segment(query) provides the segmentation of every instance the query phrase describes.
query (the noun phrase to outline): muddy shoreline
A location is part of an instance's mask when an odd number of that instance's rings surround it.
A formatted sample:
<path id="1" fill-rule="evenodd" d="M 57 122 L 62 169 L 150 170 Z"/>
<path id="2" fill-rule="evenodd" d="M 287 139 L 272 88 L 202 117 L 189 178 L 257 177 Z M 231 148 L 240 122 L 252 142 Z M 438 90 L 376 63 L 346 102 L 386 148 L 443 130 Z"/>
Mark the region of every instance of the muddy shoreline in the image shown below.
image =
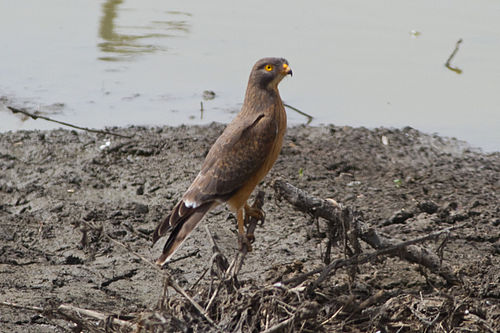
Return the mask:
<path id="1" fill-rule="evenodd" d="M 244 286 L 238 299 L 242 302 L 252 299 L 245 313 L 240 303 L 230 306 L 215 302 L 210 314 L 224 331 L 262 331 L 291 317 L 290 313 L 307 303 L 308 315 L 294 317 L 285 327 L 295 331 L 366 331 L 437 332 L 464 329 L 475 332 L 496 332 L 500 326 L 500 153 L 487 154 L 468 148 L 465 143 L 422 133 L 414 129 L 373 129 L 332 126 L 319 127 L 294 127 L 288 129 L 283 150 L 275 166 L 260 187 L 265 193 L 266 223 L 256 231 L 254 249 L 247 257 L 239 277 Z M 102 236 L 105 232 L 151 262 L 159 255 L 162 243 L 151 248 L 150 235 L 157 223 L 177 201 L 199 170 L 199 165 L 224 126 L 214 124 L 205 126 L 113 128 L 118 133 L 134 136 L 129 139 L 68 130 L 0 132 L 0 303 L 0 332 L 72 332 L 76 328 L 73 321 L 27 309 L 32 306 L 51 310 L 63 303 L 108 314 L 130 315 L 136 320 L 140 314 L 157 311 L 164 284 L 163 276 L 126 250 Z M 440 252 L 443 261 L 453 268 L 462 283 L 449 285 L 435 273 L 396 258 L 385 258 L 360 266 L 354 278 L 342 269 L 325 281 L 314 295 L 298 295 L 301 301 L 274 291 L 272 307 L 254 295 L 276 281 L 321 267 L 326 243 L 325 224 L 297 211 L 287 202 L 276 198 L 271 182 L 278 177 L 317 197 L 331 198 L 355 210 L 363 227 L 374 227 L 381 233 L 404 241 L 460 223 L 465 227 L 451 233 L 445 245 L 435 241 L 423 244 L 429 251 Z M 181 258 L 164 269 L 202 305 L 206 305 L 213 278 L 206 272 L 213 251 L 203 228 L 198 228 L 175 256 Z M 235 218 L 222 206 L 204 219 L 224 255 L 232 259 L 237 250 Z M 162 311 L 172 331 L 192 330 L 201 332 L 214 329 L 170 292 L 171 305 Z M 103 324 L 95 322 L 95 326 L 81 326 L 82 331 L 105 331 Z M 332 257 L 344 258 L 343 248 L 338 244 L 332 248 Z M 369 299 L 373 301 L 360 310 L 351 307 Z M 5 303 L 14 303 L 24 308 L 15 308 Z M 169 321 L 181 312 L 184 317 Z M 362 251 L 371 251 L 364 243 Z"/>

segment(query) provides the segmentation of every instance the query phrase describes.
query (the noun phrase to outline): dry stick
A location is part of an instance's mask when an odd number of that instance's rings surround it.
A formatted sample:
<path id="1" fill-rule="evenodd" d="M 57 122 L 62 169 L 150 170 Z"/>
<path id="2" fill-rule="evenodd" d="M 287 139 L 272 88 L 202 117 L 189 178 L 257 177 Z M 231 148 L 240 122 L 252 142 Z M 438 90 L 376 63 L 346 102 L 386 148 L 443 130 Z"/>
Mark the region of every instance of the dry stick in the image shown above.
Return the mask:
<path id="1" fill-rule="evenodd" d="M 186 298 L 199 312 L 204 318 L 208 322 L 214 327 L 219 330 L 221 329 L 218 326 L 208 315 L 199 304 L 190 297 L 183 288 L 180 287 L 171 277 L 171 276 L 163 272 L 158 266 L 147 259 L 141 255 L 133 251 L 129 246 L 122 243 L 114 239 L 108 234 L 103 230 L 101 234 L 112 242 L 128 251 L 131 254 L 137 257 L 149 266 L 161 274 L 165 276 L 168 280 L 169 285 L 180 294 Z M 81 221 L 91 229 L 94 227 L 85 221 Z"/>
<path id="2" fill-rule="evenodd" d="M 200 250 L 198 249 L 196 249 L 187 254 L 171 260 L 169 261 L 170 265 L 172 263 L 186 259 L 190 257 L 196 256 L 199 252 Z"/>
<path id="3" fill-rule="evenodd" d="M 331 201 L 312 196 L 307 193 L 288 183 L 281 179 L 275 179 L 273 185 L 274 189 L 278 198 L 284 198 L 296 208 L 301 211 L 309 214 L 315 217 L 321 217 L 330 220 L 333 218 L 338 211 L 338 206 L 334 205 Z"/>
<path id="4" fill-rule="evenodd" d="M 205 230 L 207 234 L 212 246 L 212 250 L 213 254 L 210 260 L 209 268 L 212 272 L 216 273 L 220 280 L 224 280 L 224 276 L 227 270 L 229 265 L 226 258 L 220 251 L 218 246 L 215 241 L 215 240 L 210 232 L 209 228 L 205 224 Z M 221 288 L 222 284 L 219 284 L 217 288 L 214 291 L 207 304 L 205 308 L 205 312 L 209 313 L 208 312 L 217 295 Z M 217 266 L 220 272 L 215 272 L 213 269 L 214 261 Z M 212 288 L 213 277 L 210 286 L 209 295 Z"/>
<path id="5" fill-rule="evenodd" d="M 289 318 L 277 324 L 262 332 L 260 333 L 267 333 L 280 332 L 291 323 L 295 319 L 295 315 L 294 315 Z"/>
<path id="6" fill-rule="evenodd" d="M 289 108 L 306 117 L 307 118 L 308 118 L 306 125 L 309 125 L 313 119 L 314 118 L 310 115 L 288 104 L 284 103 L 283 104 L 284 106 Z"/>
<path id="7" fill-rule="evenodd" d="M 301 283 L 311 276 L 326 271 L 324 278 L 320 277 L 317 281 L 322 278 L 320 282 L 324 280 L 332 270 L 352 265 L 365 263 L 370 261 L 381 255 L 391 254 L 400 250 L 410 245 L 422 242 L 438 236 L 439 235 L 462 226 L 455 226 L 439 231 L 432 235 L 427 235 L 423 237 L 400 243 L 399 244 L 366 254 L 366 253 L 361 254 L 345 259 L 339 259 L 335 261 L 327 266 L 317 268 L 311 271 L 287 280 L 282 281 L 281 283 L 286 285 L 291 284 L 297 285 Z"/>
<path id="8" fill-rule="evenodd" d="M 363 264 L 369 262 L 371 262 L 379 256 L 384 255 L 390 255 L 399 256 L 399 252 L 404 251 L 404 249 L 411 245 L 419 243 L 432 239 L 434 239 L 443 234 L 464 226 L 462 225 L 457 225 L 438 231 L 429 234 L 425 236 L 402 242 L 391 246 L 385 247 L 379 250 L 373 252 L 356 255 L 346 259 L 340 259 L 335 261 L 326 267 L 314 270 L 321 273 L 320 277 L 310 285 L 310 290 L 314 289 L 329 276 L 330 272 L 339 268 L 357 264 Z"/>
<path id="9" fill-rule="evenodd" d="M 211 243 L 212 247 L 213 255 L 209 265 L 211 270 L 212 268 L 214 260 L 219 270 L 226 276 L 219 276 L 223 282 L 232 281 L 233 285 L 238 285 L 236 278 L 236 276 L 239 272 L 242 266 L 245 257 L 248 252 L 248 248 L 245 246 L 237 254 L 233 261 L 229 265 L 225 256 L 221 252 L 207 226 L 205 226 L 205 230 Z M 263 191 L 259 191 L 252 205 L 253 208 L 260 209 L 263 207 L 265 193 Z M 246 222 L 248 222 L 247 231 L 247 235 L 253 234 L 259 221 L 251 216 Z M 222 286 L 221 282 L 211 296 L 207 305 L 204 312 L 208 312 Z M 227 280 L 224 280 L 227 276 L 231 277 Z"/>
<path id="10" fill-rule="evenodd" d="M 165 278 L 164 280 L 162 293 L 161 296 L 158 301 L 158 307 L 160 310 L 164 310 L 165 309 L 166 299 L 168 295 L 169 278 Z"/>
<path id="11" fill-rule="evenodd" d="M 331 317 L 324 321 L 320 324 L 322 326 L 326 325 L 326 324 L 336 318 L 340 312 L 344 309 L 344 305 L 342 305 Z"/>
<path id="12" fill-rule="evenodd" d="M 215 261 L 219 270 L 223 273 L 227 270 L 229 265 L 227 259 L 221 252 L 212 235 L 209 230 L 208 226 L 205 225 L 205 230 L 208 236 L 212 246 L 212 250 L 213 254 L 211 261 Z M 212 267 L 212 263 L 210 266 Z"/>
<path id="13" fill-rule="evenodd" d="M 419 264 L 429 269 L 443 278 L 450 284 L 459 284 L 461 281 L 453 271 L 452 267 L 442 261 L 439 256 L 423 247 L 410 244 L 396 253 L 390 254 L 393 256 L 397 256 L 410 262 Z M 377 234 L 377 232 L 373 228 L 361 234 L 361 239 L 376 249 L 382 249 L 390 247 L 399 240 L 388 238 Z M 442 234 L 447 233 L 453 230 L 461 228 L 468 224 L 464 223 L 429 234 L 429 239 L 434 239 Z"/>
<path id="14" fill-rule="evenodd" d="M 112 324 L 118 325 L 122 327 L 127 327 L 136 330 L 137 328 L 137 324 L 131 323 L 127 321 L 111 317 L 114 315 L 101 313 L 96 311 L 77 307 L 67 304 L 63 304 L 58 307 L 58 311 L 62 313 L 67 316 L 63 311 L 68 311 L 73 312 L 80 316 L 80 315 L 84 315 L 88 317 L 94 318 L 105 322 L 109 319 Z"/>
<path id="15" fill-rule="evenodd" d="M 337 268 L 356 263 L 355 260 L 362 260 L 365 262 L 380 255 L 386 255 L 397 256 L 410 262 L 420 264 L 428 268 L 445 279 L 449 284 L 457 284 L 461 281 L 453 272 L 452 268 L 448 265 L 441 262 L 438 256 L 422 247 L 414 246 L 410 246 L 427 240 L 436 238 L 442 234 L 466 226 L 463 224 L 441 230 L 416 239 L 405 242 L 380 236 L 373 228 L 361 234 L 361 239 L 374 248 L 380 250 L 369 254 L 363 254 L 344 260 L 334 262 L 328 266 L 330 272 L 333 268 Z M 339 208 L 328 201 L 312 196 L 290 184 L 280 179 L 276 179 L 273 185 L 278 197 L 283 197 L 299 210 L 330 221 L 336 222 L 341 214 L 338 214 Z M 287 283 L 298 281 L 305 281 L 307 277 L 323 271 L 323 268 L 319 268 L 303 275 L 287 281 Z"/>
<path id="16" fill-rule="evenodd" d="M 191 287 L 188 289 L 190 290 L 194 289 L 197 285 L 203 278 L 206 274 L 210 268 L 206 268 L 204 271 Z"/>
<path id="17" fill-rule="evenodd" d="M 66 126 L 89 132 L 97 133 L 101 134 L 110 135 L 116 136 L 124 138 L 132 138 L 133 136 L 124 135 L 112 132 L 92 129 L 88 128 L 82 127 L 61 121 L 55 120 L 44 116 L 33 114 L 25 110 L 9 106 L 6 107 L 11 110 L 14 114 L 19 113 L 23 114 L 35 120 L 39 118 L 48 121 L 60 124 Z"/>
<path id="18" fill-rule="evenodd" d="M 0 305 L 18 309 L 27 310 L 38 312 L 43 312 L 48 311 L 45 309 L 40 307 L 30 306 L 26 306 L 15 303 L 0 301 Z"/>
<path id="19" fill-rule="evenodd" d="M 372 295 L 360 303 L 355 305 L 354 309 L 351 310 L 349 316 L 343 321 L 346 322 L 350 320 L 350 319 L 363 310 L 368 307 L 376 303 L 379 299 L 383 297 L 385 293 L 384 290 L 379 290 L 378 292 Z"/>
<path id="20" fill-rule="evenodd" d="M 57 311 L 51 308 L 48 308 L 50 309 L 33 306 L 26 306 L 15 303 L 0 301 L 0 307 L 1 305 L 17 309 L 32 311 L 39 313 L 43 315 L 53 316 L 55 317 L 59 314 L 59 315 L 63 315 L 66 320 L 68 319 L 78 324 L 79 324 L 78 321 L 77 321 L 72 318 L 68 318 L 68 316 L 62 313 L 58 313 Z"/>
<path id="21" fill-rule="evenodd" d="M 456 43 L 455 48 L 447 60 L 444 66 L 458 74 L 462 74 L 462 70 L 457 67 L 452 67 L 450 63 L 455 56 L 459 49 L 460 44 L 464 41 L 461 39 L 459 39 Z"/>
<path id="22" fill-rule="evenodd" d="M 109 317 L 112 315 L 105 314 L 92 310 L 75 307 L 71 305 L 66 304 L 62 304 L 58 307 L 56 311 L 52 309 L 45 309 L 40 307 L 19 305 L 19 304 L 7 302 L 0 301 L 0 305 L 2 305 L 18 309 L 33 311 L 44 314 L 45 313 L 50 313 L 55 314 L 60 313 L 66 317 L 70 317 L 63 311 L 68 311 L 75 312 L 80 315 L 84 315 L 90 317 L 100 320 L 105 321 L 110 318 L 112 324 L 116 324 L 123 327 L 128 327 L 133 329 L 137 329 L 137 325 L 126 321 L 115 318 Z"/>

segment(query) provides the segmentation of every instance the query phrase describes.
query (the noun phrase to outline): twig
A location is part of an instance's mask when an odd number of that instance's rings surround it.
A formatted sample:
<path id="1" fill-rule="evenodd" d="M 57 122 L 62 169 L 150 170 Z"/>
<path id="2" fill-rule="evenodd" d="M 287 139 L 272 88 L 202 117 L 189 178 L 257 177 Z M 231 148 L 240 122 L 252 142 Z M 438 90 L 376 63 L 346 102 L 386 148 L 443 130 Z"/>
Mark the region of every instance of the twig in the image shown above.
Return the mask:
<path id="1" fill-rule="evenodd" d="M 205 308 L 205 312 L 208 312 L 218 293 L 221 288 L 221 283 L 215 290 L 210 298 L 208 303 L 207 304 Z"/>
<path id="2" fill-rule="evenodd" d="M 156 265 L 141 255 L 133 251 L 129 246 L 122 243 L 116 240 L 110 236 L 107 232 L 103 230 L 101 234 L 115 244 L 123 248 L 128 252 L 133 255 L 137 257 L 149 266 L 161 274 L 166 276 L 168 280 L 168 284 L 176 291 L 187 299 L 198 311 L 204 318 L 208 322 L 214 327 L 219 330 L 220 330 L 218 326 L 208 315 L 199 304 L 195 301 L 187 294 L 185 290 L 178 285 L 175 280 L 172 279 L 171 276 L 163 272 L 162 272 L 161 268 Z M 80 221 L 92 229 L 92 225 L 85 221 Z"/>
<path id="3" fill-rule="evenodd" d="M 374 304 L 385 295 L 384 291 L 383 290 L 379 290 L 378 292 L 373 295 L 372 295 L 359 304 L 355 304 L 354 308 L 349 311 L 350 313 L 348 317 L 343 321 L 347 322 L 352 318 L 358 313 L 362 311 L 370 306 Z"/>
<path id="4" fill-rule="evenodd" d="M 450 284 L 455 285 L 461 282 L 460 278 L 455 275 L 452 268 L 447 263 L 442 262 L 441 257 L 423 247 L 420 247 L 409 243 L 408 245 L 400 250 L 393 253 L 388 253 L 392 256 L 396 256 L 407 261 L 421 265 L 429 269 L 443 278 Z M 389 238 L 378 235 L 374 228 L 367 231 L 360 235 L 361 239 L 376 249 L 382 249 L 390 247 L 399 240 Z M 446 234 L 452 231 L 468 225 L 464 223 L 447 228 L 427 235 L 428 236 L 421 237 L 424 241 L 436 238 L 442 234 Z"/>
<path id="5" fill-rule="evenodd" d="M 212 235 L 209 230 L 208 226 L 205 225 L 205 230 L 208 236 L 212 246 L 212 250 L 213 254 L 211 261 L 211 262 L 215 262 L 221 274 L 225 273 L 229 266 L 229 264 L 226 257 L 222 254 Z M 221 278 L 220 274 L 218 274 L 220 279 Z M 212 268 L 212 264 L 211 263 L 210 268 Z"/>
<path id="6" fill-rule="evenodd" d="M 162 310 L 163 310 L 167 307 L 164 305 L 168 304 L 166 302 L 168 295 L 169 280 L 170 279 L 166 278 L 164 280 L 162 293 L 158 301 L 158 308 Z"/>
<path id="7" fill-rule="evenodd" d="M 202 315 L 210 324 L 218 330 L 220 330 L 220 329 L 216 323 L 211 319 L 201 306 L 188 295 L 174 280 L 170 279 L 169 283 L 172 287 L 172 288 L 185 297 Z"/>
<path id="8" fill-rule="evenodd" d="M 229 265 L 226 257 L 220 252 L 219 248 L 210 232 L 209 228 L 205 224 L 205 230 L 207 234 L 212 246 L 212 250 L 213 254 L 210 260 L 209 267 L 212 273 L 216 273 L 221 282 L 214 291 L 207 304 L 205 308 L 205 312 L 209 313 L 208 312 L 220 290 L 225 279 Z M 213 283 L 213 278 L 212 278 L 208 295 L 210 295 L 212 289 Z M 217 267 L 218 271 L 214 271 L 214 262 Z"/>
<path id="9" fill-rule="evenodd" d="M 442 277 L 450 284 L 457 284 L 461 281 L 453 272 L 452 268 L 442 262 L 438 256 L 422 247 L 412 246 L 412 245 L 436 238 L 442 234 L 465 226 L 465 224 L 461 224 L 435 232 L 419 238 L 405 242 L 380 236 L 373 228 L 360 234 L 360 238 L 378 251 L 372 253 L 367 255 L 365 254 L 356 255 L 342 261 L 337 260 L 327 266 L 326 276 L 320 277 L 320 283 L 329 274 L 331 270 L 353 264 L 357 259 L 360 264 L 366 262 L 369 256 L 389 255 L 396 256 L 413 263 L 417 263 L 426 267 Z M 315 216 L 324 218 L 338 224 L 338 220 L 344 218 L 339 207 L 326 200 L 314 197 L 286 182 L 280 179 L 276 179 L 273 185 L 278 197 L 283 197 L 299 210 Z M 306 280 L 310 276 L 324 271 L 322 267 L 282 283 L 300 283 Z"/>
<path id="10" fill-rule="evenodd" d="M 113 314 L 106 314 L 92 310 L 81 308 L 76 307 L 68 304 L 62 304 L 58 307 L 57 311 L 64 315 L 69 316 L 63 312 L 67 311 L 75 313 L 79 316 L 83 315 L 89 317 L 100 320 L 104 322 L 108 322 L 118 325 L 122 327 L 127 327 L 136 330 L 137 328 L 137 324 L 116 318 L 113 318 Z"/>
<path id="11" fill-rule="evenodd" d="M 69 319 L 73 318 L 63 311 L 68 311 L 75 312 L 79 315 L 83 315 L 97 319 L 105 322 L 109 321 L 114 324 L 124 327 L 128 327 L 132 329 L 137 329 L 137 325 L 133 323 L 127 321 L 111 317 L 114 315 L 105 314 L 98 312 L 94 310 L 90 310 L 76 307 L 66 304 L 61 304 L 56 310 L 52 309 L 45 309 L 40 307 L 30 306 L 26 306 L 14 303 L 0 301 L 0 305 L 18 309 L 33 311 L 38 313 L 55 315 L 59 313 L 65 317 Z"/>
<path id="12" fill-rule="evenodd" d="M 190 257 L 196 256 L 199 252 L 200 250 L 198 249 L 196 249 L 187 254 L 170 260 L 169 262 L 170 264 L 174 262 L 180 261 Z"/>
<path id="13" fill-rule="evenodd" d="M 315 197 L 310 195 L 306 192 L 288 183 L 281 179 L 276 179 L 273 183 L 273 187 L 277 195 L 278 199 L 282 197 L 290 203 L 297 209 L 301 211 L 309 214 L 315 217 L 321 217 L 330 220 L 339 212 L 339 206 L 334 204 L 330 201 Z"/>
<path id="14" fill-rule="evenodd" d="M 444 66 L 458 74 L 462 74 L 462 70 L 457 67 L 452 67 L 451 64 L 452 59 L 454 58 L 459 49 L 460 44 L 464 41 L 461 39 L 459 39 L 456 43 L 455 48 L 447 60 Z"/>
<path id="15" fill-rule="evenodd" d="M 132 138 L 133 136 L 124 135 L 112 132 L 92 129 L 71 124 L 66 122 L 55 120 L 45 116 L 37 115 L 21 109 L 9 106 L 6 107 L 11 110 L 14 114 L 19 113 L 23 114 L 35 120 L 39 118 L 48 121 L 60 124 L 66 126 L 89 132 L 97 133 L 101 134 L 110 135 L 116 136 L 124 138 Z"/>
<path id="16" fill-rule="evenodd" d="M 277 324 L 262 332 L 260 333 L 270 333 L 277 332 L 281 331 L 291 323 L 295 319 L 295 315 L 294 315 L 289 318 Z"/>
<path id="17" fill-rule="evenodd" d="M 344 305 L 342 305 L 331 317 L 321 323 L 321 326 L 323 326 L 327 324 L 329 322 L 336 318 L 340 312 L 344 309 Z"/>
<path id="18" fill-rule="evenodd" d="M 286 107 L 287 107 L 306 117 L 309 120 L 306 123 L 306 125 L 309 125 L 313 119 L 313 116 L 310 115 L 302 111 L 297 108 L 285 103 L 282 104 Z"/>
<path id="19" fill-rule="evenodd" d="M 464 225 L 457 225 L 437 231 L 421 237 L 399 243 L 395 245 L 389 246 L 370 253 L 364 253 L 345 259 L 339 259 L 335 261 L 321 270 L 321 275 L 311 284 L 309 289 L 312 291 L 314 289 L 329 276 L 330 272 L 339 268 L 355 264 L 362 264 L 373 261 L 377 257 L 383 255 L 398 255 L 398 252 L 406 248 L 411 245 L 424 242 L 425 241 L 436 238 L 443 234 L 462 227 Z"/>
<path id="20" fill-rule="evenodd" d="M 123 279 L 127 279 L 130 278 L 135 275 L 138 269 L 136 268 L 135 268 L 123 274 L 116 276 L 105 281 L 100 284 L 100 287 L 103 288 L 108 286 L 112 283 Z"/>
<path id="21" fill-rule="evenodd" d="M 47 310 L 45 309 L 40 307 L 30 306 L 26 306 L 15 303 L 0 301 L 0 305 L 18 309 L 27 310 L 38 312 L 44 312 Z"/>
<path id="22" fill-rule="evenodd" d="M 210 268 L 206 268 L 204 271 L 191 287 L 188 289 L 190 290 L 194 289 L 197 285 L 203 278 L 206 274 Z"/>

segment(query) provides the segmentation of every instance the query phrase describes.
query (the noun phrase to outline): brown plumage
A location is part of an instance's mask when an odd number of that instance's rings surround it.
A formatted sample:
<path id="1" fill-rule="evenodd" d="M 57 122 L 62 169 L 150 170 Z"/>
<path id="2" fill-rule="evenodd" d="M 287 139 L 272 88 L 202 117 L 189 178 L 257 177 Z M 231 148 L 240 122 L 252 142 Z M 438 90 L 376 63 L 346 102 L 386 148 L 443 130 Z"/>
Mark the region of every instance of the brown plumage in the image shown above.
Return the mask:
<path id="1" fill-rule="evenodd" d="M 251 72 L 243 105 L 240 112 L 226 128 L 209 151 L 198 175 L 172 211 L 157 227 L 153 236 L 153 243 L 172 230 L 157 264 L 162 265 L 169 260 L 174 253 L 207 212 L 223 202 L 227 202 L 230 208 L 236 213 L 240 243 L 249 247 L 249 243 L 244 233 L 244 220 L 243 213 L 258 216 L 262 214 L 252 210 L 246 203 L 254 188 L 265 176 L 274 164 L 281 149 L 286 127 L 286 115 L 278 89 L 279 82 L 287 75 L 292 73 L 287 61 L 281 58 L 263 58 L 255 64 Z"/>

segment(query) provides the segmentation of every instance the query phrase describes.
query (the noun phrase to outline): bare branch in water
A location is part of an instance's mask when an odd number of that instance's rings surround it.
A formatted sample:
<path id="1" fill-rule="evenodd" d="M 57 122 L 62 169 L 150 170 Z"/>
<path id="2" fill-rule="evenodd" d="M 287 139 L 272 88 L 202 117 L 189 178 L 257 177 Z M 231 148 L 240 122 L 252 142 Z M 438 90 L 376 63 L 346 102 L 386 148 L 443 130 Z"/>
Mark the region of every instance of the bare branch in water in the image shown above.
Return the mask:
<path id="1" fill-rule="evenodd" d="M 462 70 L 460 68 L 456 67 L 452 67 L 450 63 L 455 56 L 459 49 L 459 47 L 463 40 L 461 39 L 459 39 L 456 43 L 455 48 L 449 57 L 444 66 L 458 74 L 462 74 Z"/>
<path id="2" fill-rule="evenodd" d="M 284 103 L 283 105 L 288 108 L 293 110 L 302 115 L 306 117 L 309 120 L 306 123 L 306 125 L 309 125 L 313 119 L 313 116 L 310 115 L 288 104 Z"/>
<path id="3" fill-rule="evenodd" d="M 14 113 L 14 114 L 19 113 L 20 113 L 33 119 L 36 120 L 39 118 L 48 121 L 60 124 L 62 125 L 89 132 L 116 136 L 124 138 L 131 138 L 134 136 L 129 136 L 111 132 L 107 131 L 91 129 L 87 128 L 56 120 L 43 116 L 34 114 L 24 110 L 9 106 L 6 107 Z"/>

